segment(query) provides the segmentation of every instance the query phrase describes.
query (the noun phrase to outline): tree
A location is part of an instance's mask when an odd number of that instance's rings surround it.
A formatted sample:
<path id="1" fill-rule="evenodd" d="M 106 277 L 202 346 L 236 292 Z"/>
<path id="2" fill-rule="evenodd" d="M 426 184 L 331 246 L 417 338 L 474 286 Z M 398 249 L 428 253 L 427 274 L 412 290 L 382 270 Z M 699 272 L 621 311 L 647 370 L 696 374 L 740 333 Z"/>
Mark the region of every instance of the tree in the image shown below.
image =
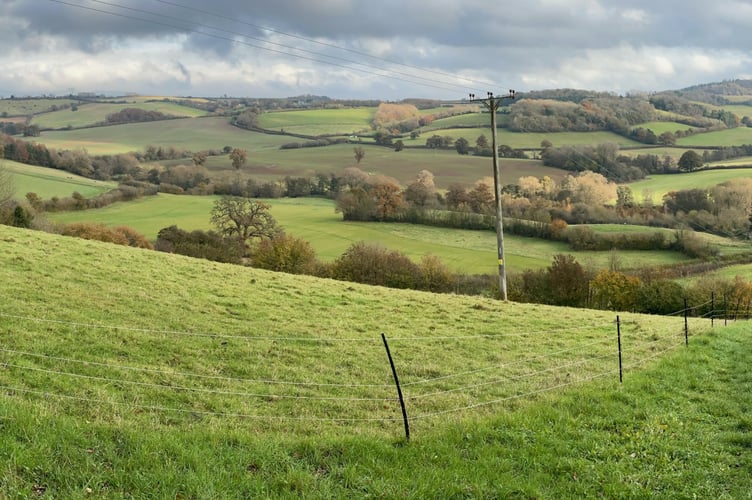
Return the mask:
<path id="1" fill-rule="evenodd" d="M 689 150 L 682 154 L 679 160 L 678 165 L 679 169 L 686 172 L 691 172 L 698 169 L 702 167 L 704 163 L 702 156 L 701 156 L 693 150 Z"/>
<path id="2" fill-rule="evenodd" d="M 211 214 L 210 221 L 223 235 L 237 238 L 240 243 L 247 246 L 252 239 L 272 238 L 279 230 L 275 220 L 269 212 L 271 208 L 268 204 L 247 198 L 231 197 L 223 197 L 215 202 Z"/>
<path id="3" fill-rule="evenodd" d="M 470 150 L 469 142 L 464 138 L 460 138 L 455 141 L 455 147 L 457 152 L 461 155 L 465 155 L 469 154 Z"/>
<path id="4" fill-rule="evenodd" d="M 365 151 L 363 147 L 362 146 L 358 146 L 353 149 L 354 153 L 354 156 L 357 164 L 359 164 L 365 156 Z"/>
<path id="5" fill-rule="evenodd" d="M 404 142 L 401 140 L 397 140 L 394 144 L 394 150 L 397 152 L 399 152 L 403 150 L 404 148 Z"/>
<path id="6" fill-rule="evenodd" d="M 235 170 L 239 172 L 242 167 L 243 167 L 247 160 L 247 151 L 239 148 L 234 148 L 230 153 L 229 157 Z"/>

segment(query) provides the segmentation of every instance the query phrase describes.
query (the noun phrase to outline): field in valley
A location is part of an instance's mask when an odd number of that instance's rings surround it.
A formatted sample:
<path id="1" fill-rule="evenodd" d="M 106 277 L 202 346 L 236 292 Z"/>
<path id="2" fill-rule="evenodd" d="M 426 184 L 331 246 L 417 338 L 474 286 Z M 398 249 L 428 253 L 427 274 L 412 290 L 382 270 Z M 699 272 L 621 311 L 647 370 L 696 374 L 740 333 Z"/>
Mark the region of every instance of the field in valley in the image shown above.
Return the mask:
<path id="1" fill-rule="evenodd" d="M 8 296 L 0 309 L 0 491 L 11 497 L 131 496 L 208 497 L 251 496 L 429 496 L 524 496 L 533 497 L 685 495 L 742 497 L 751 486 L 749 407 L 752 381 L 749 371 L 739 369 L 751 361 L 750 338 L 743 325 L 711 329 L 707 319 L 690 319 L 687 349 L 682 318 L 620 314 L 625 382 L 619 385 L 614 313 L 507 303 L 486 299 L 395 290 L 262 271 L 0 226 L 0 276 Z M 387 336 L 403 388 L 411 438 L 408 444 L 381 335 Z"/>

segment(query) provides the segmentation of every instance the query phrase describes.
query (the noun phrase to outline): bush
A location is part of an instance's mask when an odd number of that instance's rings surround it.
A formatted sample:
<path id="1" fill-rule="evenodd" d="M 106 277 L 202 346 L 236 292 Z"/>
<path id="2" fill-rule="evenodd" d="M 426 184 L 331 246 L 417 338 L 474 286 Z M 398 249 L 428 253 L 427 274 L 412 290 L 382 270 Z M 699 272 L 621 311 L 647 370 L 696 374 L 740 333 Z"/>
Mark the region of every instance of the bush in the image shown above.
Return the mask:
<path id="1" fill-rule="evenodd" d="M 238 264 L 242 263 L 242 257 L 245 250 L 236 238 L 227 238 L 213 231 L 204 232 L 199 230 L 188 232 L 173 225 L 159 231 L 155 249 L 159 251 L 178 254 L 220 262 Z"/>
<path id="2" fill-rule="evenodd" d="M 252 263 L 254 267 L 293 274 L 316 274 L 317 266 L 315 252 L 307 241 L 283 233 L 279 233 L 271 238 L 260 241 L 253 252 Z"/>
<path id="3" fill-rule="evenodd" d="M 335 261 L 332 270 L 332 277 L 336 279 L 395 288 L 416 288 L 421 279 L 420 268 L 401 252 L 389 250 L 383 247 L 362 242 L 358 242 L 349 247 L 344 254 Z"/>

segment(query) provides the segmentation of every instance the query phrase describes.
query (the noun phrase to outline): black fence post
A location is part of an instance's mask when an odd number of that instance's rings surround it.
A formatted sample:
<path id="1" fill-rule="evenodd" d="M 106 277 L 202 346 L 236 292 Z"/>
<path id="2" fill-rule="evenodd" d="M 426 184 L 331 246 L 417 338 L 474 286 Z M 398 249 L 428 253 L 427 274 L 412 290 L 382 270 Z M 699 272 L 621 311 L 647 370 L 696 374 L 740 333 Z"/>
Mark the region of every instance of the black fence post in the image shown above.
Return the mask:
<path id="1" fill-rule="evenodd" d="M 409 442 L 410 440 L 410 434 L 408 418 L 405 405 L 404 400 L 399 381 L 396 369 L 390 351 L 390 350 L 385 336 L 383 332 L 381 335 L 387 354 L 397 389 L 400 404 L 403 417 L 405 431 L 406 437 L 406 441 Z"/>
<path id="2" fill-rule="evenodd" d="M 688 310 L 687 299 L 685 296 L 684 301 L 684 324 L 685 342 L 685 346 L 688 346 Z"/>
<path id="3" fill-rule="evenodd" d="M 620 318 L 617 314 L 616 324 L 617 322 L 617 338 L 618 350 L 619 372 L 619 379 L 620 383 L 623 383 L 622 357 L 621 337 Z"/>
<path id="4" fill-rule="evenodd" d="M 714 327 L 715 307 L 715 296 L 714 292 L 711 292 L 711 327 Z"/>
<path id="5" fill-rule="evenodd" d="M 723 300 L 724 316 L 724 326 L 727 326 L 728 320 L 728 309 L 727 300 L 727 296 L 724 292 Z"/>

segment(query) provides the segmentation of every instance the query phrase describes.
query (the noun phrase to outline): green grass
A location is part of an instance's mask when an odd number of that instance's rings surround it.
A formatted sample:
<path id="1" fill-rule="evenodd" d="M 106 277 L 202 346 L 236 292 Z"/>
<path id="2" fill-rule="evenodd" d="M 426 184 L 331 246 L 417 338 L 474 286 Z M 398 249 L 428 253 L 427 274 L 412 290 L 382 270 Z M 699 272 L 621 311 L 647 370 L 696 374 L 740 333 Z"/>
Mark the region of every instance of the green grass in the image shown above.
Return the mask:
<path id="1" fill-rule="evenodd" d="M 703 170 L 689 173 L 677 174 L 654 174 L 646 179 L 629 184 L 637 199 L 642 201 L 642 194 L 647 188 L 652 194 L 653 203 L 659 204 L 665 194 L 671 191 L 678 190 L 708 188 L 721 183 L 741 178 L 748 178 L 752 172 L 748 169 L 721 169 L 719 170 Z"/>
<path id="2" fill-rule="evenodd" d="M 126 108 L 137 108 L 150 111 L 157 111 L 169 115 L 183 117 L 194 117 L 205 116 L 207 112 L 196 109 L 166 102 L 130 102 L 124 103 L 90 103 L 79 105 L 76 111 L 67 109 L 35 116 L 32 123 L 44 129 L 62 129 L 68 127 L 74 128 L 83 127 L 105 122 L 107 115 L 120 111 Z M 170 125 L 162 122 L 164 128 Z"/>
<path id="3" fill-rule="evenodd" d="M 453 270 L 467 274 L 496 272 L 496 238 L 494 232 L 445 229 L 415 225 L 343 222 L 340 214 L 335 214 L 333 202 L 326 200 L 307 198 L 269 200 L 272 215 L 288 233 L 310 242 L 320 259 L 330 261 L 338 257 L 354 242 L 363 241 L 382 244 L 387 247 L 403 252 L 416 261 L 426 254 L 436 255 Z M 49 214 L 50 219 L 59 222 L 96 222 L 114 226 L 127 224 L 153 240 L 160 228 L 175 224 L 184 229 L 210 229 L 209 217 L 214 197 L 178 196 L 161 194 L 126 203 L 117 203 L 103 209 Z M 597 269 L 607 266 L 611 252 L 572 251 L 565 243 L 505 235 L 505 252 L 509 270 L 539 269 L 549 266 L 555 254 L 573 254 L 586 267 Z M 685 257 L 675 252 L 651 251 L 620 251 L 619 255 L 628 267 L 668 264 L 684 261 Z"/>
<path id="4" fill-rule="evenodd" d="M 677 162 L 683 153 L 691 149 L 692 148 L 664 147 L 651 147 L 647 148 L 643 147 L 644 148 L 633 148 L 621 150 L 621 153 L 632 157 L 640 155 L 654 155 L 658 156 L 662 159 L 666 156 L 670 156 Z M 693 150 L 702 156 L 703 150 L 694 149 Z"/>
<path id="5" fill-rule="evenodd" d="M 39 113 L 50 111 L 53 106 L 59 106 L 76 103 L 76 100 L 66 99 L 0 99 L 0 115 L 7 113 L 7 116 L 14 116 L 23 115 L 27 116 Z"/>
<path id="6" fill-rule="evenodd" d="M 33 192 L 45 199 L 55 197 L 69 197 L 75 190 L 87 198 L 110 190 L 116 187 L 117 183 L 93 180 L 72 174 L 68 172 L 22 164 L 6 160 L 0 160 L 0 166 L 12 173 L 15 196 L 22 200 L 27 192 Z"/>
<path id="7" fill-rule="evenodd" d="M 752 143 L 752 128 L 742 127 L 735 128 L 699 134 L 677 139 L 676 144 L 682 147 L 704 146 L 708 147 L 713 146 L 735 146 Z"/>
<path id="8" fill-rule="evenodd" d="M 287 132 L 314 136 L 323 135 L 347 135 L 371 132 L 371 123 L 377 108 L 344 108 L 342 109 L 329 109 L 271 112 L 264 113 L 259 116 L 259 125 L 263 128 L 273 130 L 283 130 Z M 290 137 L 287 142 L 294 142 L 300 139 Z"/>
<path id="9" fill-rule="evenodd" d="M 246 131 L 230 125 L 227 118 L 219 117 L 191 118 L 135 124 L 131 124 L 66 131 L 43 132 L 35 141 L 57 149 L 85 149 L 91 154 L 115 154 L 136 151 L 142 151 L 149 145 L 173 146 L 191 151 L 214 149 L 221 149 L 228 146 L 246 149 L 251 152 L 266 148 L 277 150 L 280 145 L 290 141 L 289 137 L 268 135 Z"/>
<path id="10" fill-rule="evenodd" d="M 398 153 L 390 148 L 371 145 L 362 145 L 365 151 L 365 158 L 358 164 L 355 160 L 353 150 L 357 145 L 343 144 L 324 147 L 278 150 L 272 148 L 258 149 L 249 154 L 248 163 L 243 169 L 244 175 L 263 180 L 279 180 L 287 176 L 312 175 L 317 172 L 330 173 L 340 173 L 344 168 L 356 167 L 368 173 L 393 177 L 403 186 L 410 184 L 421 170 L 428 170 L 434 174 L 436 186 L 443 190 L 455 182 L 470 187 L 478 180 L 492 175 L 492 158 L 460 155 L 453 150 L 406 149 Z M 562 170 L 543 166 L 542 162 L 534 160 L 504 159 L 499 161 L 502 183 L 516 183 L 520 176 L 548 176 L 557 181 L 562 180 L 568 172 Z M 210 157 L 206 163 L 207 168 L 215 173 L 225 169 L 230 176 L 235 175 L 228 157 Z"/>
<path id="11" fill-rule="evenodd" d="M 267 272 L 9 228 L 0 226 L 0 276 L 7 294 L 0 310 L 0 495 L 15 498 L 147 497 L 168 498 L 300 497 L 311 498 L 376 497 L 447 498 L 470 497 L 744 498 L 752 488 L 752 424 L 748 412 L 752 398 L 752 340 L 745 325 L 710 330 L 706 320 L 690 320 L 690 348 L 683 347 L 683 319 L 621 314 L 625 384 L 617 383 L 614 313 L 496 302 L 486 299 L 393 290 Z M 407 400 L 413 440 L 405 444 L 399 408 L 379 333 L 387 335 Z"/>
<path id="12" fill-rule="evenodd" d="M 610 132 L 571 132 L 549 133 L 527 133 L 513 132 L 506 129 L 499 129 L 497 136 L 498 145 L 506 145 L 518 149 L 539 149 L 542 141 L 547 140 L 557 147 L 571 145 L 592 145 L 604 143 L 615 143 L 623 147 L 638 146 L 639 143 Z M 403 142 L 407 145 L 425 145 L 426 140 L 433 135 L 449 136 L 455 139 L 462 137 L 469 141 L 472 146 L 480 135 L 485 135 L 487 139 L 491 140 L 491 132 L 489 127 L 483 128 L 463 128 L 445 129 L 426 132 L 416 139 L 404 138 Z"/>

